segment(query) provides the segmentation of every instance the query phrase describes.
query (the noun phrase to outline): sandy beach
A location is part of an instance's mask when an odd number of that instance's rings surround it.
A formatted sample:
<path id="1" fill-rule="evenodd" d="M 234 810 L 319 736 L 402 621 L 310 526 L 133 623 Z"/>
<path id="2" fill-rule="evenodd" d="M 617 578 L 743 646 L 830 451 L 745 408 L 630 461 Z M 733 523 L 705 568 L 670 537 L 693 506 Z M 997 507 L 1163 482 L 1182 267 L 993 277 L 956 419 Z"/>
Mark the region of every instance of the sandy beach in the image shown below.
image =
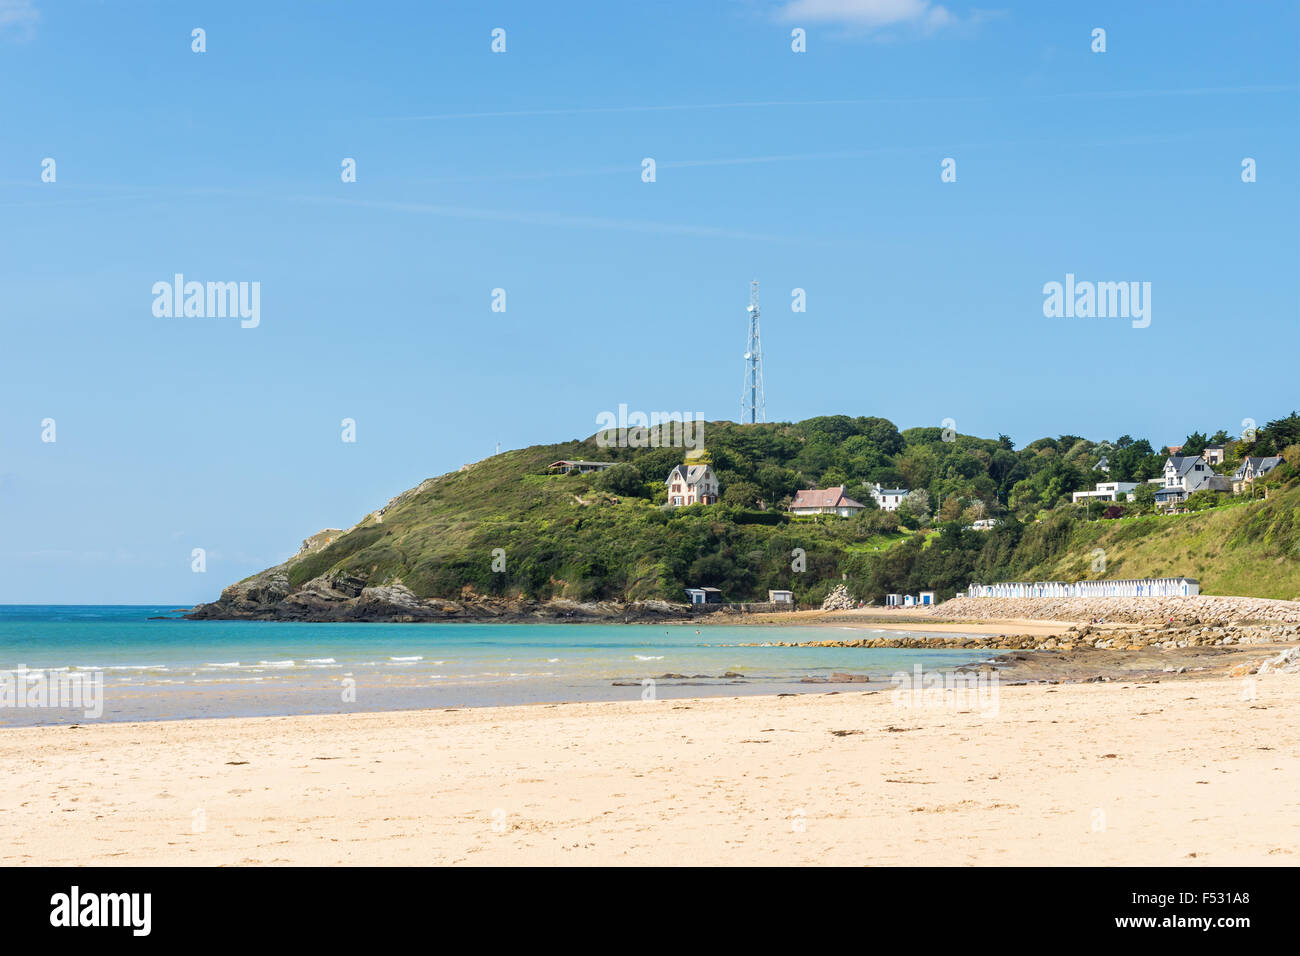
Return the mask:
<path id="1" fill-rule="evenodd" d="M 1216 677 L 1137 683 L 1000 686 L 995 704 L 906 708 L 889 691 L 730 699 L 567 704 L 447 711 L 68 726 L 0 731 L 8 782 L 0 806 L 0 859 L 5 864 L 399 864 L 979 864 L 1295 864 L 1300 862 L 1300 729 L 1291 718 L 1300 706 L 1300 676 L 1273 673 L 1245 680 Z"/>

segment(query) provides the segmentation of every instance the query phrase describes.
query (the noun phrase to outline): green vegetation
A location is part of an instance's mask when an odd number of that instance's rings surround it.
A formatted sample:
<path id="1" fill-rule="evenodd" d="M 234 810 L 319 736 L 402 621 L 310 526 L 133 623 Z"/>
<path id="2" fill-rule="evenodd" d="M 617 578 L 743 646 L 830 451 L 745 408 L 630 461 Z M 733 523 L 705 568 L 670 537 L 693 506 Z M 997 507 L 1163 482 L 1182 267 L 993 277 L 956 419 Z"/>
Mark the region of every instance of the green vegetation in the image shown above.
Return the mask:
<path id="1" fill-rule="evenodd" d="M 1289 460 L 1257 485 L 1268 500 L 1250 501 L 1219 495 L 1194 496 L 1188 515 L 1140 517 L 1151 508 L 1149 485 L 1111 509 L 1073 506 L 1069 494 L 1106 477 L 1093 469 L 1103 455 L 1128 481 L 1158 472 L 1163 460 L 1144 439 L 1097 443 L 1072 435 L 1040 439 L 1017 451 L 1007 436 L 986 440 L 925 427 L 901 432 L 885 419 L 834 415 L 793 424 L 707 424 L 706 446 L 722 490 L 721 504 L 668 509 L 663 479 L 683 458 L 682 448 L 599 448 L 593 439 L 509 451 L 420 485 L 319 550 L 294 557 L 283 567 L 294 587 L 329 572 L 377 584 L 400 581 L 422 597 L 456 598 L 469 593 L 507 597 L 681 601 L 683 586 L 719 586 L 727 601 L 764 600 L 768 588 L 791 588 L 801 603 L 816 602 L 845 577 L 858 597 L 880 602 L 887 593 L 933 588 L 948 597 L 972 580 L 1097 578 L 1090 565 L 1095 548 L 1106 550 L 1108 577 L 1182 573 L 1200 578 L 1204 591 L 1289 598 L 1300 596 L 1300 447 L 1300 420 L 1294 415 L 1261 428 L 1250 448 L 1284 446 Z M 796 518 L 783 511 L 796 489 L 840 485 L 868 508 L 855 518 Z M 547 475 L 548 464 L 561 458 L 617 461 L 616 467 L 597 474 Z M 897 513 L 876 511 L 868 487 L 875 482 L 914 491 Z M 975 518 L 999 518 L 992 530 L 970 530 Z M 494 549 L 503 549 L 506 571 L 493 572 Z"/>

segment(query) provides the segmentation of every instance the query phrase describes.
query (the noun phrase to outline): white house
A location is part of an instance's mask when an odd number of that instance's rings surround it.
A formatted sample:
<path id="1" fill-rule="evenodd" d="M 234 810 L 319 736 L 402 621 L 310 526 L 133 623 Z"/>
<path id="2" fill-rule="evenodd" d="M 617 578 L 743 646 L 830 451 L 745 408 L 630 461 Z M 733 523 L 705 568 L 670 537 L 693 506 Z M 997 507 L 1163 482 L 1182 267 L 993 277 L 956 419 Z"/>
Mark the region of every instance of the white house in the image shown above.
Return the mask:
<path id="1" fill-rule="evenodd" d="M 1126 482 L 1114 481 L 1097 483 L 1093 491 L 1078 491 L 1073 493 L 1072 497 L 1074 504 L 1091 499 L 1105 501 L 1116 501 L 1120 493 L 1127 495 L 1132 493 L 1139 483 L 1135 482 Z"/>
<path id="2" fill-rule="evenodd" d="M 833 514 L 845 517 L 850 517 L 862 511 L 865 506 L 847 496 L 845 485 L 825 489 L 808 489 L 797 491 L 789 507 L 790 514 L 802 515 Z"/>
<path id="3" fill-rule="evenodd" d="M 872 495 L 880 509 L 886 511 L 896 511 L 903 499 L 908 493 L 908 489 L 885 489 L 877 482 L 871 490 Z"/>
<path id="4" fill-rule="evenodd" d="M 1155 501 L 1159 505 L 1173 504 L 1186 500 L 1191 493 L 1203 490 L 1230 490 L 1231 484 L 1227 479 L 1214 473 L 1209 463 L 1202 456 L 1170 456 L 1165 463 L 1162 482 L 1157 488 Z"/>
<path id="5" fill-rule="evenodd" d="M 673 468 L 665 482 L 668 487 L 668 495 L 667 502 L 670 507 L 680 507 L 693 504 L 713 504 L 718 502 L 719 489 L 717 479 L 709 465 L 695 465 L 681 464 Z"/>
<path id="6" fill-rule="evenodd" d="M 769 603 L 774 603 L 793 604 L 793 592 L 789 590 L 778 590 L 768 589 L 768 599 Z"/>

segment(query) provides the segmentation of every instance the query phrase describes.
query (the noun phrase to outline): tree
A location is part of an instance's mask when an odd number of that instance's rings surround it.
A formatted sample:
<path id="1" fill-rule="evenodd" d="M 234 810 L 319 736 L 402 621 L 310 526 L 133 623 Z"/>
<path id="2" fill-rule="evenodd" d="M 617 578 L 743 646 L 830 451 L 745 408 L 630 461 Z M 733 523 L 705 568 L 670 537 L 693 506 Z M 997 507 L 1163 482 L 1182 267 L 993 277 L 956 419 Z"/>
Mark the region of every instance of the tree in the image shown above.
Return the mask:
<path id="1" fill-rule="evenodd" d="M 909 492 L 904 499 L 911 513 L 922 519 L 929 516 L 931 509 L 930 493 L 923 488 L 918 488 Z"/>
<path id="2" fill-rule="evenodd" d="M 791 469 L 773 465 L 766 465 L 758 469 L 755 479 L 761 490 L 763 499 L 770 504 L 790 495 L 799 488 L 801 480 L 799 473 Z"/>
<path id="3" fill-rule="evenodd" d="M 1204 433 L 1194 432 L 1187 436 L 1180 451 L 1180 456 L 1191 457 L 1200 456 L 1208 443 L 1208 438 Z"/>
<path id="4" fill-rule="evenodd" d="M 738 481 L 726 487 L 722 495 L 724 503 L 739 508 L 752 508 L 763 494 L 758 484 L 746 481 Z"/>
<path id="5" fill-rule="evenodd" d="M 1143 511 L 1150 511 L 1154 506 L 1156 490 L 1155 486 L 1149 483 L 1142 483 L 1135 488 L 1131 495 L 1131 499 L 1138 508 Z"/>
<path id="6" fill-rule="evenodd" d="M 646 497 L 645 481 L 639 469 L 630 463 L 618 463 L 598 474 L 592 483 L 595 488 L 615 495 L 639 497 Z"/>
<path id="7" fill-rule="evenodd" d="M 1284 418 L 1269 422 L 1261 430 L 1265 437 L 1270 440 L 1274 449 L 1281 449 L 1293 444 L 1300 444 L 1300 417 L 1294 410 L 1290 415 Z"/>

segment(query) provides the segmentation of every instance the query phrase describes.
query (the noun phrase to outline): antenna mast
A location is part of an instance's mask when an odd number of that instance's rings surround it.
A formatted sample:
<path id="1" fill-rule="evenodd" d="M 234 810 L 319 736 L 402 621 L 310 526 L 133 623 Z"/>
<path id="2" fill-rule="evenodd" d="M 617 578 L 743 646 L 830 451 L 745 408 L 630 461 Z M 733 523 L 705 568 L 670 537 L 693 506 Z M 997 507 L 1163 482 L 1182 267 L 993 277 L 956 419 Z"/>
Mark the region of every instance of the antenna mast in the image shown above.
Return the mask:
<path id="1" fill-rule="evenodd" d="M 764 381 L 759 318 L 758 281 L 754 279 L 751 283 L 751 295 L 748 310 L 750 318 L 747 350 L 744 356 L 746 365 L 741 410 L 741 423 L 766 422 L 764 387 Z"/>

